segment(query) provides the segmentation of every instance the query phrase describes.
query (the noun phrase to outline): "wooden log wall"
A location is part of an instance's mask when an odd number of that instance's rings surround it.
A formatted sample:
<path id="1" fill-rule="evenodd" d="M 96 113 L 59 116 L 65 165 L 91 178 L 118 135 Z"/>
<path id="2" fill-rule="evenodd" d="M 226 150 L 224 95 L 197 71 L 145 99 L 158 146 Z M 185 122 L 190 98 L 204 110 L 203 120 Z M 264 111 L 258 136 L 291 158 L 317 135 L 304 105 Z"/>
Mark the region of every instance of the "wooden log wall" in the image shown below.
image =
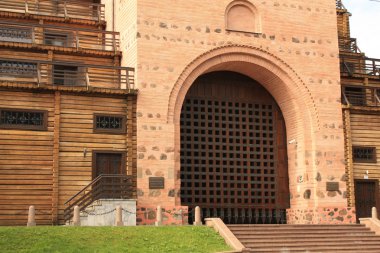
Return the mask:
<path id="1" fill-rule="evenodd" d="M 64 202 L 78 192 L 92 181 L 92 151 L 97 150 L 127 152 L 127 141 L 126 134 L 106 134 L 94 133 L 93 128 L 93 117 L 94 113 L 109 114 L 118 114 L 127 116 L 127 103 L 126 99 L 113 98 L 91 97 L 68 95 L 62 95 L 61 100 L 60 146 L 59 163 L 59 198 L 58 202 L 59 210 L 59 220 L 63 221 Z M 124 169 L 127 170 L 127 162 Z M 86 150 L 86 155 L 83 154 Z"/>
<path id="2" fill-rule="evenodd" d="M 350 128 L 351 140 L 352 146 L 361 146 L 376 147 L 376 154 L 377 162 L 373 163 L 363 163 L 353 162 L 353 175 L 354 179 L 363 179 L 367 169 L 369 173 L 369 179 L 378 179 L 380 182 L 380 172 L 379 168 L 380 156 L 380 141 L 379 143 L 380 135 L 380 111 L 375 113 L 352 112 L 349 114 L 350 120 Z M 351 192 L 355 191 L 351 188 Z"/>
<path id="3" fill-rule="evenodd" d="M 53 143 L 54 111 L 54 95 L 50 94 L 41 94 L 21 92 L 13 92 L 0 90 L 0 108 L 48 110 L 48 131 L 12 130 L 0 129 L 0 225 L 25 225 L 27 220 L 27 212 L 28 206 L 33 205 L 37 208 L 37 224 L 51 224 L 52 218 L 51 207 L 53 188 L 52 190 Z"/>
<path id="4" fill-rule="evenodd" d="M 0 108 L 12 108 L 44 110 L 48 110 L 48 130 L 44 131 L 0 129 L 0 225 L 25 225 L 27 220 L 27 210 L 30 205 L 36 205 L 38 224 L 64 224 L 63 215 L 64 203 L 71 197 L 92 181 L 92 151 L 96 150 L 125 152 L 126 156 L 125 163 L 126 174 L 136 175 L 136 150 L 135 97 L 114 97 L 66 94 L 60 92 L 50 93 L 13 92 L 5 90 L 0 90 Z M 119 114 L 127 116 L 127 132 L 123 134 L 115 134 L 93 133 L 93 113 L 112 114 Z"/>

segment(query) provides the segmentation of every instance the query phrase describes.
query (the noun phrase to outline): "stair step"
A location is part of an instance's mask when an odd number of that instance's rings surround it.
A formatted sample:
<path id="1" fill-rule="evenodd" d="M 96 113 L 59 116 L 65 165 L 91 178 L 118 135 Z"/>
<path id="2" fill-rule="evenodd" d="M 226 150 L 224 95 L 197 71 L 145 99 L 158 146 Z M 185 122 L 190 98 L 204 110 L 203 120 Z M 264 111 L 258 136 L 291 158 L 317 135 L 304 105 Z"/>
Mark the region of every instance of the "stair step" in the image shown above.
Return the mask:
<path id="1" fill-rule="evenodd" d="M 267 253 L 379 253 L 379 250 L 377 249 L 373 249 L 359 250 L 361 251 L 355 250 L 345 250 L 347 249 L 340 250 L 334 249 L 336 250 L 309 250 L 302 249 L 298 250 L 292 249 L 291 251 L 289 250 L 282 250 L 264 251 Z M 245 250 L 247 251 L 243 251 L 243 253 L 258 253 L 263 251 L 251 250 Z"/>
<path id="2" fill-rule="evenodd" d="M 346 231 L 312 231 L 314 232 L 308 231 L 287 231 L 283 232 L 275 231 L 243 231 L 235 232 L 237 231 L 232 231 L 236 236 L 245 235 L 249 235 L 253 236 L 257 235 L 264 236 L 271 236 L 273 237 L 283 235 L 295 235 L 299 236 L 314 235 L 325 235 L 325 234 L 330 236 L 341 235 L 339 236 L 346 235 L 371 235 L 375 234 L 374 232 L 369 230 L 359 231 L 352 231 L 348 230 Z"/>
<path id="3" fill-rule="evenodd" d="M 275 246 L 264 248 L 251 248 L 251 252 L 290 252 L 292 253 L 296 251 L 303 252 L 332 252 L 343 251 L 345 252 L 349 250 L 358 253 L 362 253 L 363 251 L 370 250 L 377 250 L 377 252 L 380 252 L 380 244 L 379 246 L 375 245 L 365 246 L 367 245 L 360 245 L 350 246 L 352 245 L 344 246 L 345 245 L 339 246 L 327 246 L 315 245 L 311 247 L 305 246 L 300 246 L 302 245 L 295 247 L 286 247 L 282 246 L 276 247 Z M 358 250 L 356 251 L 353 250 Z"/>
<path id="4" fill-rule="evenodd" d="M 380 236 L 376 236 L 375 233 L 363 225 L 353 224 L 345 225 L 228 225 L 229 228 L 245 247 L 251 250 L 247 252 L 261 252 L 265 253 L 270 252 L 286 253 L 309 252 L 354 253 L 367 253 L 380 252 Z"/>
<path id="5" fill-rule="evenodd" d="M 234 233 L 236 237 L 243 238 L 250 238 L 263 239 L 263 240 L 267 239 L 271 240 L 276 239 L 283 239 L 287 238 L 292 239 L 302 239 L 306 240 L 309 238 L 342 238 L 342 233 L 306 233 L 302 234 L 298 233 L 290 234 L 274 234 L 276 233 L 269 234 L 271 233 L 263 234 L 254 234 L 254 235 L 247 233 L 238 234 Z M 369 237 L 376 237 L 376 236 L 375 232 L 369 231 L 370 232 L 344 234 L 344 236 L 348 238 Z"/>
<path id="6" fill-rule="evenodd" d="M 368 229 L 364 226 L 351 226 L 353 227 L 345 226 L 336 226 L 338 227 L 330 226 L 314 226 L 316 227 L 310 226 L 288 226 L 268 227 L 257 227 L 251 226 L 253 227 L 228 227 L 231 231 L 242 230 L 252 230 L 250 231 L 257 230 L 263 231 L 270 230 L 270 231 L 277 230 L 339 230 L 364 229 Z"/>
<path id="7" fill-rule="evenodd" d="M 311 241 L 302 241 L 302 240 L 290 242 L 273 242 L 271 241 L 269 245 L 268 242 L 263 242 L 259 243 L 255 242 L 247 242 L 241 241 L 244 246 L 248 248 L 264 248 L 283 247 L 296 248 L 301 246 L 302 247 L 312 248 L 322 246 L 329 246 L 333 247 L 344 246 L 366 246 L 364 247 L 371 246 L 375 246 L 380 248 L 380 241 L 369 241 L 365 242 L 359 241 L 340 241 L 340 239 L 336 239 L 336 241 L 315 242 Z"/>
<path id="8" fill-rule="evenodd" d="M 291 243 L 326 243 L 324 244 L 331 243 L 335 243 L 337 239 L 338 238 L 322 237 L 318 238 L 306 238 L 308 239 L 300 238 L 274 238 L 270 240 L 271 245 L 272 244 Z M 358 243 L 380 243 L 379 237 L 373 236 L 371 237 L 367 237 L 353 238 L 355 237 L 347 238 L 345 237 L 339 238 L 339 244 L 342 243 L 349 243 L 353 242 Z M 268 239 L 246 238 L 238 237 L 238 238 L 244 245 L 250 243 L 260 244 L 261 243 L 268 243 Z"/>

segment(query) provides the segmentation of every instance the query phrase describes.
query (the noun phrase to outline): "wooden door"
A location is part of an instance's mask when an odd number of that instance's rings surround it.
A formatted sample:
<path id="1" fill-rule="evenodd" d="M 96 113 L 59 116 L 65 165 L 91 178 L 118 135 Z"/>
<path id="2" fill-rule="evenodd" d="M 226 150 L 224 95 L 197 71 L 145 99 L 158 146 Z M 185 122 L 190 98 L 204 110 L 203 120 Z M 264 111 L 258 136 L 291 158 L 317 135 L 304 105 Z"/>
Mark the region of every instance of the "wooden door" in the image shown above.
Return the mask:
<path id="1" fill-rule="evenodd" d="M 95 199 L 118 199 L 122 198 L 125 194 L 125 189 L 126 185 L 125 178 L 119 177 L 117 175 L 125 174 L 124 163 L 124 156 L 122 153 L 108 152 L 110 153 L 102 152 L 94 152 L 94 158 L 93 179 L 94 179 L 101 175 L 106 175 L 103 177 L 92 186 L 97 189 L 95 196 L 92 197 Z"/>
<path id="2" fill-rule="evenodd" d="M 372 207 L 377 207 L 379 211 L 379 190 L 378 186 L 379 184 L 378 180 L 355 180 L 355 202 L 356 210 L 357 222 L 359 222 L 359 218 L 366 218 L 371 217 L 371 211 Z"/>
<path id="3" fill-rule="evenodd" d="M 95 153 L 95 165 L 93 177 L 94 178 L 98 177 L 100 175 L 111 175 L 126 174 L 123 171 L 122 167 L 123 155 L 120 153 Z"/>

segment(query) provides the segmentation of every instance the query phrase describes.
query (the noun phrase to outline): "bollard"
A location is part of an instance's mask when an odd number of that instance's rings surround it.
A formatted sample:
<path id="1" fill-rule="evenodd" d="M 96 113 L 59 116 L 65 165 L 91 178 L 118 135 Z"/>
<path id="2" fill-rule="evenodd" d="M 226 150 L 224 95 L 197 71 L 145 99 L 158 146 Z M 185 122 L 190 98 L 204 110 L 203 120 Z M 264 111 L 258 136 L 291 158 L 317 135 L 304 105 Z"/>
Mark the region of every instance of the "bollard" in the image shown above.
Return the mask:
<path id="1" fill-rule="evenodd" d="M 158 206 L 157 209 L 156 220 L 155 225 L 157 226 L 161 226 L 162 224 L 162 211 L 161 206 Z"/>
<path id="2" fill-rule="evenodd" d="M 122 214 L 122 208 L 121 206 L 117 206 L 116 209 L 115 216 L 116 214 L 115 221 L 115 226 L 124 226 Z"/>
<path id="3" fill-rule="evenodd" d="M 28 217 L 27 227 L 36 226 L 35 215 L 35 208 L 34 206 L 30 206 L 29 208 Z"/>
<path id="4" fill-rule="evenodd" d="M 377 209 L 378 208 L 374 207 L 372 209 L 372 218 L 374 219 L 378 219 Z"/>
<path id="5" fill-rule="evenodd" d="M 79 226 L 81 225 L 80 222 L 81 224 L 80 219 L 80 210 L 79 206 L 75 206 L 74 209 L 73 222 L 73 226 Z"/>
<path id="6" fill-rule="evenodd" d="M 201 210 L 199 206 L 196 206 L 195 211 L 195 220 L 193 224 L 193 225 L 198 226 L 202 225 L 201 216 Z"/>

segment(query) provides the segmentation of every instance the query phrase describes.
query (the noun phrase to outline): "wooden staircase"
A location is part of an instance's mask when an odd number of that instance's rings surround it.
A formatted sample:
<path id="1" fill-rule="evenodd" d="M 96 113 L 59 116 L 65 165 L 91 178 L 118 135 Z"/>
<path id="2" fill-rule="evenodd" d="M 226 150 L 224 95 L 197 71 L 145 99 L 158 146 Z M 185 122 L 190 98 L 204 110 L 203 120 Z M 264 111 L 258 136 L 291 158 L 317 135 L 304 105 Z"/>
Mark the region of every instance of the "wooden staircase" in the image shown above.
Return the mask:
<path id="1" fill-rule="evenodd" d="M 380 236 L 376 236 L 374 232 L 362 225 L 351 225 L 228 225 L 228 227 L 237 238 L 248 250 L 243 252 L 279 252 L 283 253 L 304 252 L 318 252 L 351 253 L 380 252 Z"/>

